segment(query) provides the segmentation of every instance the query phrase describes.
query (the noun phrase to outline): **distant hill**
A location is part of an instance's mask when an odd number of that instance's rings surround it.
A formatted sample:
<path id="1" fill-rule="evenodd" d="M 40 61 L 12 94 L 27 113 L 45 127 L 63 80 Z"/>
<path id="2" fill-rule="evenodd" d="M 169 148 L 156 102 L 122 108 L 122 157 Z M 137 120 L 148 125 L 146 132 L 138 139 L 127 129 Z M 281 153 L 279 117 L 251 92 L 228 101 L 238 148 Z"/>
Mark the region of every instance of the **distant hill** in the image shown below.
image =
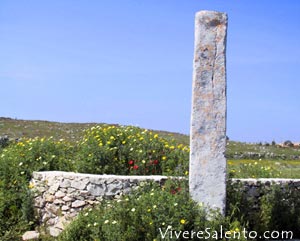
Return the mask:
<path id="1" fill-rule="evenodd" d="M 3 117 L 0 117 L 0 136 L 7 135 L 11 139 L 27 138 L 42 137 L 48 137 L 52 136 L 55 140 L 63 139 L 67 141 L 74 142 L 81 139 L 84 133 L 84 130 L 88 129 L 96 125 L 104 125 L 104 123 L 68 123 L 54 122 L 38 120 L 22 120 Z M 183 134 L 164 131 L 158 131 L 152 130 L 157 133 L 163 137 L 176 139 L 180 143 L 187 145 L 189 144 L 189 136 Z M 119 124 L 117 124 L 110 124 L 115 126 Z"/>
<path id="2" fill-rule="evenodd" d="M 52 137 L 57 140 L 63 139 L 70 142 L 75 142 L 81 139 L 84 133 L 84 130 L 96 125 L 104 125 L 104 123 L 65 123 L 35 120 L 23 120 L 1 117 L 0 118 L 0 136 L 8 135 L 10 139 L 42 137 Z M 300 146 L 285 146 L 274 144 L 252 144 L 232 141 L 228 141 L 227 145 L 226 156 L 231 159 L 258 159 L 281 160 L 300 160 Z M 184 134 L 153 130 L 156 133 L 165 138 L 174 138 L 179 143 L 189 145 L 189 136 Z M 119 124 L 111 124 L 115 126 Z"/>

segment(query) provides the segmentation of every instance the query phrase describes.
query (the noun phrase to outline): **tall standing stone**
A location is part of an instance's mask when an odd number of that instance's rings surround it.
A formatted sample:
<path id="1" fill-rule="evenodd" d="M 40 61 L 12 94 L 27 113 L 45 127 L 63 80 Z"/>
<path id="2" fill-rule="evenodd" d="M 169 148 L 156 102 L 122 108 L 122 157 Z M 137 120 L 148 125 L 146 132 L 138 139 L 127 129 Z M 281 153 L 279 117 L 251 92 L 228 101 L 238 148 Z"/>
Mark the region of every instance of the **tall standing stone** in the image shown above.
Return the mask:
<path id="1" fill-rule="evenodd" d="M 210 11 L 201 11 L 196 14 L 195 25 L 195 47 L 194 52 L 192 109 L 190 139 L 190 144 L 191 148 L 190 157 L 189 186 L 191 195 L 194 200 L 214 209 L 219 209 L 223 215 L 225 212 L 226 190 L 226 160 L 225 156 L 226 140 L 226 60 L 225 56 L 226 48 L 227 16 L 225 13 Z"/>

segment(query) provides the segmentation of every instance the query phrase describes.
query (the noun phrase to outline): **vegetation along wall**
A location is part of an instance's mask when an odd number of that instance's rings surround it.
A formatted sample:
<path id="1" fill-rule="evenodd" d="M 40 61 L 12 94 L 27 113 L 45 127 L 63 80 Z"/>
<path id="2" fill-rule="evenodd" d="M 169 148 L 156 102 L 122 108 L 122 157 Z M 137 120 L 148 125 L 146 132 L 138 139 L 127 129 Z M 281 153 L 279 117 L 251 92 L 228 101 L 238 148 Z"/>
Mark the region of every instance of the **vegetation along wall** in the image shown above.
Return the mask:
<path id="1" fill-rule="evenodd" d="M 128 176 L 106 175 L 97 175 L 55 171 L 49 171 L 47 172 L 33 172 L 33 178 L 30 184 L 34 194 L 35 207 L 42 223 L 47 227 L 51 236 L 58 236 L 64 228 L 82 209 L 91 207 L 98 203 L 104 199 L 117 199 L 124 194 L 128 193 L 133 189 L 137 188 L 145 182 L 154 181 L 162 184 L 169 178 L 166 176 Z M 255 209 L 255 204 L 263 196 L 266 191 L 271 190 L 271 186 L 277 185 L 280 190 L 300 190 L 300 179 L 231 179 L 230 187 L 233 188 L 233 192 L 239 194 L 243 193 L 247 197 L 252 200 L 252 208 Z"/>

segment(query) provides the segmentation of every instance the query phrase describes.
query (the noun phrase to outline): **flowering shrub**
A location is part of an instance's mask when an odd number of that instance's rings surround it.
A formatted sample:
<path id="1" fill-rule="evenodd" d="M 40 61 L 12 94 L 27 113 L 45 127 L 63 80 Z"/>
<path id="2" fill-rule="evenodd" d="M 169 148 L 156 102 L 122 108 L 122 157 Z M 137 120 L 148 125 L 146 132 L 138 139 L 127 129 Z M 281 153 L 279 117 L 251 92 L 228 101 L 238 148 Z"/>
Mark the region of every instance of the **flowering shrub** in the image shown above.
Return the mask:
<path id="1" fill-rule="evenodd" d="M 181 144 L 176 144 L 175 140 L 169 140 L 159 137 L 159 135 L 147 130 L 130 126 L 111 126 L 106 125 L 94 127 L 86 131 L 85 137 L 79 145 L 79 151 L 77 157 L 77 169 L 81 172 L 100 174 L 139 175 L 157 175 L 161 174 L 172 175 L 183 175 L 187 172 L 188 168 L 189 148 Z"/>
<path id="2" fill-rule="evenodd" d="M 59 239 L 61 241 L 72 241 L 83 240 L 87 241 L 104 240 L 108 241 L 123 240 L 129 241 L 142 240 L 148 241 L 158 240 L 162 240 L 162 234 L 166 234 L 165 240 L 187 240 L 181 237 L 177 239 L 173 233 L 173 238 L 170 238 L 170 230 L 182 231 L 203 230 L 208 227 L 213 231 L 220 232 L 220 226 L 227 230 L 241 228 L 238 222 L 230 222 L 228 218 L 224 218 L 217 214 L 209 219 L 205 211 L 201 206 L 190 199 L 187 189 L 187 182 L 170 180 L 162 188 L 154 183 L 146 183 L 136 191 L 130 195 L 126 196 L 119 200 L 102 202 L 98 208 L 83 211 L 80 215 L 62 234 Z M 175 193 L 173 193 L 174 187 L 182 187 Z M 206 239 L 210 241 L 215 239 Z"/>
<path id="3" fill-rule="evenodd" d="M 0 241 L 19 240 L 22 233 L 37 225 L 32 206 L 32 199 L 29 182 L 33 171 L 47 171 L 52 170 L 73 171 L 100 174 L 139 175 L 188 175 L 188 164 L 189 148 L 170 139 L 164 138 L 150 131 L 135 127 L 114 126 L 104 125 L 94 127 L 86 131 L 84 138 L 80 142 L 71 145 L 63 140 L 55 141 L 51 138 L 24 139 L 17 142 L 12 142 L 0 149 Z M 164 231 L 169 227 L 178 231 L 201 230 L 206 227 L 218 229 L 221 224 L 228 230 L 240 229 L 240 223 L 248 223 L 250 229 L 257 230 L 261 232 L 268 229 L 281 230 L 290 227 L 299 238 L 300 212 L 300 194 L 287 189 L 284 193 L 274 190 L 267 195 L 262 191 L 259 203 L 254 203 L 245 197 L 243 192 L 237 192 L 228 184 L 228 212 L 226 218 L 217 217 L 208 219 L 203 209 L 190 199 L 187 189 L 187 183 L 180 181 L 170 181 L 162 188 L 154 184 L 146 184 L 131 195 L 124 197 L 119 201 L 105 201 L 97 208 L 82 212 L 78 219 L 60 236 L 61 241 L 70 240 L 160 240 L 159 227 Z M 233 167 L 229 161 L 230 175 L 236 177 L 276 177 L 281 173 L 271 166 L 258 161 L 253 163 L 243 163 L 238 167 Z"/>
<path id="4" fill-rule="evenodd" d="M 32 200 L 29 183 L 33 171 L 46 170 L 63 170 L 67 171 L 72 170 L 72 164 L 70 160 L 72 150 L 69 145 L 62 141 L 58 142 L 53 141 L 51 137 L 50 139 L 39 138 L 22 140 L 3 149 L 0 153 L 0 238 L 2 241 L 7 240 L 20 240 L 17 236 L 34 224 L 35 220 L 32 204 Z"/>
<path id="5" fill-rule="evenodd" d="M 72 145 L 63 140 L 56 141 L 52 138 L 45 138 L 23 139 L 10 145 L 0 149 L 0 239 L 4 241 L 7 240 L 17 240 L 19 235 L 30 226 L 35 225 L 35 219 L 32 206 L 32 198 L 29 190 L 32 188 L 29 183 L 33 171 L 48 171 L 55 170 L 84 172 L 101 174 L 105 173 L 114 174 L 148 175 L 149 174 L 177 174 L 181 175 L 188 170 L 188 158 L 189 148 L 182 145 L 177 145 L 175 141 L 161 138 L 156 134 L 149 131 L 134 127 L 118 127 L 105 125 L 104 127 L 97 126 L 86 131 L 86 134 L 82 141 Z"/>

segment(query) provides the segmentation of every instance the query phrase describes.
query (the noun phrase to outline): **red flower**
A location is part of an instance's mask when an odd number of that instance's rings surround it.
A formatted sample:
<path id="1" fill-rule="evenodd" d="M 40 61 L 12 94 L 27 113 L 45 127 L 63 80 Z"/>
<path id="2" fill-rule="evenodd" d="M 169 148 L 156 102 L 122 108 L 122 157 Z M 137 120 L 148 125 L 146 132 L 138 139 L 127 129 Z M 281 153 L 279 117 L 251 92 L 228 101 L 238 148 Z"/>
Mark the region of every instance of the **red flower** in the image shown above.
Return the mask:
<path id="1" fill-rule="evenodd" d="M 154 160 L 153 163 L 155 165 L 156 165 L 160 162 L 158 160 Z"/>
<path id="2" fill-rule="evenodd" d="M 128 163 L 129 165 L 133 165 L 134 163 L 133 159 L 132 161 L 131 159 Z"/>
<path id="3" fill-rule="evenodd" d="M 174 189 L 171 189 L 170 193 L 171 191 L 171 194 L 176 194 L 180 192 L 181 191 L 181 187 L 178 187 Z"/>
<path id="4" fill-rule="evenodd" d="M 174 194 L 172 195 L 176 194 L 176 190 L 172 189 L 171 192 L 171 194 Z"/>
<path id="5" fill-rule="evenodd" d="M 133 168 L 135 170 L 136 170 L 140 167 L 138 165 L 134 165 Z"/>

